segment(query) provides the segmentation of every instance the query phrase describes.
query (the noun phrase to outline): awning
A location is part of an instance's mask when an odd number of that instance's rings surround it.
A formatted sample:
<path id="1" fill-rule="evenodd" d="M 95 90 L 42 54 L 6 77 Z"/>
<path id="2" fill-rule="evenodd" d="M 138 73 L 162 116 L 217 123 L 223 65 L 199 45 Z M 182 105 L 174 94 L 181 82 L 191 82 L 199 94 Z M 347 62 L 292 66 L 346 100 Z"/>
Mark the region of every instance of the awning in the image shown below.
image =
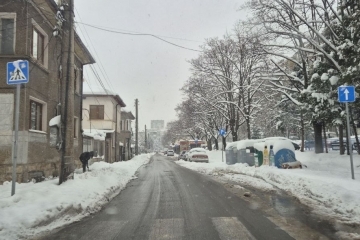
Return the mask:
<path id="1" fill-rule="evenodd" d="M 83 129 L 83 136 L 85 136 L 93 138 L 95 140 L 105 141 L 106 135 L 108 133 L 112 133 L 116 131 L 112 129 L 108 130 L 100 129 Z"/>

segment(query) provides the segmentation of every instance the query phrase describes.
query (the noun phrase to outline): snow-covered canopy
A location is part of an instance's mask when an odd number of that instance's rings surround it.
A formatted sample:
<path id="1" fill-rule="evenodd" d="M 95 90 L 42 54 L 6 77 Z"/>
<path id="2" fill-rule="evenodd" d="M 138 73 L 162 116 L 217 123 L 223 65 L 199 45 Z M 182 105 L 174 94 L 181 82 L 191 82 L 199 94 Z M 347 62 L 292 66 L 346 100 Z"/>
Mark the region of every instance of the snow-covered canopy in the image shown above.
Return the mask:
<path id="1" fill-rule="evenodd" d="M 112 133 L 116 130 L 111 130 L 95 129 L 84 129 L 83 132 L 83 136 L 85 136 L 93 138 L 95 140 L 105 141 L 106 133 Z"/>
<path id="2" fill-rule="evenodd" d="M 49 121 L 49 125 L 50 127 L 55 126 L 60 126 L 61 120 L 61 115 L 59 115 L 54 117 Z"/>
<path id="3" fill-rule="evenodd" d="M 259 139 L 248 139 L 246 140 L 241 140 L 236 142 L 237 144 L 237 148 L 238 150 L 242 149 L 246 149 L 248 147 L 254 147 L 254 144 L 263 140 Z"/>
<path id="4" fill-rule="evenodd" d="M 231 150 L 237 147 L 237 142 L 229 142 L 231 143 L 227 143 L 226 146 L 225 150 Z"/>
<path id="5" fill-rule="evenodd" d="M 279 150 L 284 149 L 288 149 L 294 151 L 295 151 L 295 150 L 294 146 L 290 140 L 272 140 L 273 150 L 275 155 Z M 270 149 L 269 146 L 268 149 Z"/>

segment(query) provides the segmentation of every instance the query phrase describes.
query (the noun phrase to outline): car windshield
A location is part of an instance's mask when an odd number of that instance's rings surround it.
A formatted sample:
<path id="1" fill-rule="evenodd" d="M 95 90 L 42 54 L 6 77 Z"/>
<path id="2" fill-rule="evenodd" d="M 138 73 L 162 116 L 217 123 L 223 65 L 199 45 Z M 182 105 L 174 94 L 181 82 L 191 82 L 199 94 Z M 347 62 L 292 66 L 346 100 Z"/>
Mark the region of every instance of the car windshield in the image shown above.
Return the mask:
<path id="1" fill-rule="evenodd" d="M 27 239 L 252 239 L 360 239 L 360 146 L 357 137 L 360 133 L 360 0 L 62 0 L 0 0 L 0 240 Z"/>

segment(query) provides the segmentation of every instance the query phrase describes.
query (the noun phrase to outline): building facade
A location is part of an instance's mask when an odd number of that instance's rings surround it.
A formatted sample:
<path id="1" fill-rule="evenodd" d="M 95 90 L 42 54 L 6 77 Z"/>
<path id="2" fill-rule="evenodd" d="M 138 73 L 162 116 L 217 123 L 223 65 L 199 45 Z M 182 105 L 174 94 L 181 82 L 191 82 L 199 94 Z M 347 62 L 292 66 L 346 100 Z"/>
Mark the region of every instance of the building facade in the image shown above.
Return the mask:
<path id="1" fill-rule="evenodd" d="M 93 144 L 91 150 L 96 152 L 97 156 L 103 158 L 105 161 L 110 163 L 121 160 L 120 137 L 121 128 L 120 124 L 121 118 L 121 108 L 126 106 L 120 96 L 107 90 L 95 91 L 95 92 L 91 89 L 90 91 L 86 91 L 83 96 L 83 107 L 82 105 L 83 113 L 82 123 L 83 131 L 83 135 L 90 137 L 93 136 L 94 143 Z"/>
<path id="2" fill-rule="evenodd" d="M 5 76 L 7 63 L 17 60 L 27 60 L 29 64 L 29 83 L 21 85 L 19 127 L 18 157 L 16 173 L 18 182 L 26 182 L 34 178 L 39 179 L 50 176 L 55 176 L 59 175 L 60 154 L 56 148 L 50 146 L 50 134 L 49 121 L 54 117 L 60 114 L 60 105 L 64 87 L 60 79 L 62 75 L 60 70 L 62 53 L 61 46 L 61 38 L 53 35 L 54 28 L 57 24 L 55 17 L 59 7 L 53 0 L 40 0 L 22 1 L 2 0 L 0 8 L 0 74 L 0 122 L 0 183 L 11 180 L 13 138 L 15 107 L 15 85 L 7 85 Z M 74 92 L 69 92 L 67 96 L 73 99 L 74 107 L 73 118 L 74 158 L 82 152 L 81 120 L 82 116 L 82 70 L 84 65 L 94 63 L 95 61 L 78 36 L 75 33 L 74 48 L 75 65 L 74 70 L 74 79 L 69 83 L 73 85 Z M 79 160 L 73 163 L 78 164 Z"/>
<path id="3" fill-rule="evenodd" d="M 132 135 L 133 135 L 131 126 L 132 122 L 130 121 L 135 120 L 135 119 L 134 115 L 129 111 L 121 111 L 121 115 L 120 128 L 121 128 L 120 137 L 121 152 L 122 154 L 120 159 L 124 161 L 132 159 L 132 154 L 133 154 L 131 145 L 132 143 Z"/>
<path id="4" fill-rule="evenodd" d="M 164 129 L 165 125 L 165 121 L 163 120 L 151 120 L 151 129 L 157 129 L 159 130 Z"/>

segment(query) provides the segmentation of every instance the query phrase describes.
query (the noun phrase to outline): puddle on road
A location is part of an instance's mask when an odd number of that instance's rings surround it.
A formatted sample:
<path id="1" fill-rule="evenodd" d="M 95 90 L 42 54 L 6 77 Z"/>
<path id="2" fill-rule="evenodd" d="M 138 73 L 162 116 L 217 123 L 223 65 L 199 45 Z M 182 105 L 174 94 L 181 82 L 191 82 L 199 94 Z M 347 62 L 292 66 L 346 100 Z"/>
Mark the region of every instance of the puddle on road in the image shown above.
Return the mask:
<path id="1" fill-rule="evenodd" d="M 331 223 L 322 220 L 318 218 L 318 217 L 311 213 L 311 210 L 307 207 L 298 203 L 296 199 L 292 198 L 291 196 L 285 195 L 286 193 L 277 192 L 277 193 L 272 195 L 268 195 L 267 197 L 271 206 L 282 216 L 288 218 L 293 218 L 301 222 L 315 230 L 331 238 L 335 238 L 336 230 Z"/>
<path id="2" fill-rule="evenodd" d="M 266 192 L 260 190 L 247 185 L 245 186 L 238 183 L 223 179 L 216 178 L 225 185 L 226 188 L 240 197 L 249 202 L 249 208 L 262 210 L 268 214 L 270 220 L 282 225 L 288 230 L 292 231 L 295 235 L 305 237 L 304 239 L 354 239 L 350 237 L 339 237 L 339 232 L 360 234 L 360 230 L 355 226 L 351 226 L 344 224 L 342 224 L 330 219 L 326 219 L 316 214 L 308 207 L 302 204 L 296 199 L 285 192 L 281 190 Z M 314 233 L 317 232 L 326 238 L 315 236 L 311 233 L 306 233 L 315 238 L 306 238 L 304 232 L 305 229 L 312 230 Z M 252 197 L 244 197 L 244 192 L 250 192 Z"/>

